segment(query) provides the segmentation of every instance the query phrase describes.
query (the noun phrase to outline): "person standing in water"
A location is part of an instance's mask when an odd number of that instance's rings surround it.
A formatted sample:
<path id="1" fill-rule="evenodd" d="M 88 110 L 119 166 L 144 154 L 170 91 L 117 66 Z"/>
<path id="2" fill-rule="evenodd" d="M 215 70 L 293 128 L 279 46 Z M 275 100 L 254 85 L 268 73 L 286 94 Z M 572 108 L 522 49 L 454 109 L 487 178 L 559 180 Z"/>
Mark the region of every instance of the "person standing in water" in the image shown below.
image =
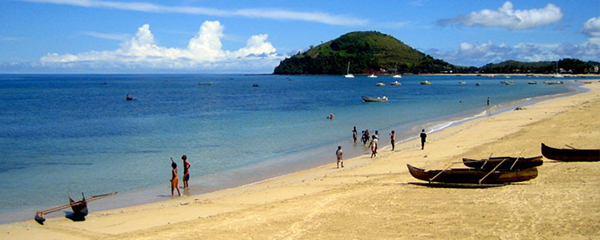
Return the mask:
<path id="1" fill-rule="evenodd" d="M 338 148 L 336 152 L 337 164 L 337 168 L 339 168 L 341 163 L 341 165 L 342 169 L 344 167 L 343 162 L 343 151 L 341 146 L 338 146 Z"/>
<path id="2" fill-rule="evenodd" d="M 171 184 L 171 193 L 173 197 L 174 195 L 174 190 L 176 189 L 178 193 L 179 196 L 181 196 L 181 192 L 179 188 L 179 186 L 178 179 L 179 181 L 177 170 L 177 165 L 173 159 L 173 157 L 170 157 L 170 158 L 172 162 L 171 167 L 172 165 L 172 179 L 170 180 Z"/>
<path id="3" fill-rule="evenodd" d="M 391 131 L 390 138 L 392 148 L 391 151 L 394 151 L 395 149 L 395 140 L 396 136 L 395 135 L 395 131 Z"/>
<path id="4" fill-rule="evenodd" d="M 355 125 L 352 132 L 353 134 L 353 138 L 355 144 L 357 141 L 357 130 Z"/>
<path id="5" fill-rule="evenodd" d="M 421 149 L 423 150 L 425 145 L 427 134 L 426 134 L 424 129 L 423 128 L 421 134 L 420 132 L 421 144 Z"/>
<path id="6" fill-rule="evenodd" d="M 187 160 L 187 156 L 185 155 L 183 155 L 181 159 L 183 160 L 184 174 L 183 181 L 184 185 L 184 189 L 188 189 L 189 187 L 188 180 L 189 182 L 190 174 L 190 170 L 191 164 Z"/>
<path id="7" fill-rule="evenodd" d="M 372 151 L 371 158 L 376 157 L 377 153 L 378 143 L 378 139 L 376 135 L 373 135 L 372 138 L 370 145 Z"/>

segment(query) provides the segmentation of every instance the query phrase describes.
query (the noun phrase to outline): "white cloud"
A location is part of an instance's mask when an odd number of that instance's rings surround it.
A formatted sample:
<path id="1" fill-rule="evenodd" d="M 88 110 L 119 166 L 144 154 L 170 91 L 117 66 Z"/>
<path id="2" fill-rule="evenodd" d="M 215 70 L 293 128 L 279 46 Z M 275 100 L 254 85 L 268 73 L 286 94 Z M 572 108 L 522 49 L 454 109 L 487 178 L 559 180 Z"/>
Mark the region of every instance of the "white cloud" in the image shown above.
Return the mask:
<path id="1" fill-rule="evenodd" d="M 555 5 L 549 4 L 544 8 L 540 9 L 518 10 L 514 10 L 511 2 L 507 1 L 501 7 L 496 10 L 492 10 L 486 9 L 465 15 L 461 15 L 453 18 L 439 20 L 438 23 L 442 25 L 456 23 L 462 24 L 468 26 L 499 27 L 511 30 L 521 30 L 530 29 L 555 23 L 562 19 L 563 15 L 562 10 Z"/>
<path id="2" fill-rule="evenodd" d="M 588 20 L 584 23 L 584 26 L 582 32 L 587 35 L 593 37 L 600 37 L 600 17 L 595 17 Z"/>
<path id="3" fill-rule="evenodd" d="M 129 35 L 125 34 L 111 34 L 107 33 L 91 32 L 83 32 L 83 34 L 93 37 L 103 39 L 110 40 L 123 41 L 127 39 Z"/>
<path id="4" fill-rule="evenodd" d="M 590 60 L 599 61 L 598 56 L 600 56 L 600 45 L 589 42 L 578 45 L 565 43 L 563 44 L 545 44 L 521 43 L 514 46 L 510 46 L 503 44 L 495 44 L 491 41 L 484 43 L 461 43 L 458 50 L 448 51 L 443 51 L 436 49 L 429 49 L 424 52 L 436 58 L 440 58 L 453 64 L 467 66 L 475 66 L 479 67 L 489 63 L 496 63 L 509 60 L 514 60 L 527 62 L 548 61 L 553 61 L 564 58 L 575 58 L 585 61 Z"/>
<path id="5" fill-rule="evenodd" d="M 118 70 L 137 69 L 207 71 L 216 72 L 230 71 L 261 72 L 270 72 L 285 56 L 279 56 L 271 43 L 267 41 L 268 35 L 264 34 L 252 36 L 247 42 L 246 46 L 235 51 L 223 50 L 221 40 L 224 28 L 218 21 L 205 21 L 200 28 L 198 34 L 191 39 L 186 48 L 168 48 L 157 45 L 148 23 L 139 28 L 135 36 L 121 44 L 120 48 L 110 51 L 92 51 L 74 54 L 63 54 L 51 53 L 41 58 L 42 65 L 50 67 L 97 69 L 109 69 L 113 68 Z"/>
<path id="6" fill-rule="evenodd" d="M 327 13 L 315 12 L 303 12 L 289 11 L 278 9 L 262 9 L 258 8 L 254 9 L 222 10 L 218 9 L 184 6 L 174 7 L 142 2 L 120 2 L 93 0 L 20 0 L 22 1 L 75 6 L 90 8 L 105 8 L 132 11 L 162 13 L 178 13 L 196 15 L 201 15 L 223 17 L 240 17 L 281 20 L 289 20 L 314 22 L 332 25 L 349 26 L 364 26 L 370 22 L 366 19 L 362 19 L 341 15 L 332 15 Z"/>

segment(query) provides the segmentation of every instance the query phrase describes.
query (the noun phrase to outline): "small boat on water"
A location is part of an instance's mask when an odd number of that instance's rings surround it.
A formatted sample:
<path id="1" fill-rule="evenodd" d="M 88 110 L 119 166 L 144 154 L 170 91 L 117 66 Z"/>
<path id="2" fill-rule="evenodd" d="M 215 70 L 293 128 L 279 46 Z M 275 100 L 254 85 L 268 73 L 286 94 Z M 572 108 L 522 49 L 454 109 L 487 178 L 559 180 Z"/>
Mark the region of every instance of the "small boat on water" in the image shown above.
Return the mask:
<path id="1" fill-rule="evenodd" d="M 377 83 L 376 82 L 376 86 L 385 86 L 385 84 L 381 82 Z"/>
<path id="2" fill-rule="evenodd" d="M 363 102 L 384 102 L 388 101 L 388 98 L 386 96 L 380 97 L 372 97 L 362 96 Z"/>
<path id="3" fill-rule="evenodd" d="M 368 78 L 377 78 L 377 76 L 373 73 L 369 75 L 368 74 Z"/>
<path id="4" fill-rule="evenodd" d="M 576 148 L 568 149 L 561 149 L 550 147 L 542 143 L 541 146 L 541 151 L 543 156 L 549 159 L 563 161 L 600 161 L 600 149 L 574 149 Z"/>
<path id="5" fill-rule="evenodd" d="M 508 85 L 513 85 L 516 83 L 513 81 L 500 81 L 501 84 Z"/>
<path id="6" fill-rule="evenodd" d="M 474 85 L 479 86 L 481 86 L 481 84 L 482 83 L 478 82 Z"/>
<path id="7" fill-rule="evenodd" d="M 201 82 L 199 83 L 198 84 L 198 85 L 203 86 L 212 86 L 213 84 L 213 82 Z"/>
<path id="8" fill-rule="evenodd" d="M 396 74 L 391 77 L 393 78 L 402 78 L 402 76 L 398 74 Z"/>
<path id="9" fill-rule="evenodd" d="M 423 81 L 419 83 L 422 85 L 431 85 L 431 82 L 430 82 L 426 80 L 427 81 Z"/>
<path id="10" fill-rule="evenodd" d="M 466 81 L 460 81 L 458 82 L 461 86 L 462 85 L 466 84 Z"/>
<path id="11" fill-rule="evenodd" d="M 562 81 L 544 81 L 543 83 L 548 85 L 552 85 L 563 84 L 565 83 Z"/>
<path id="12" fill-rule="evenodd" d="M 503 170 L 523 169 L 535 167 L 543 165 L 542 156 L 538 156 L 525 158 L 521 157 L 510 157 L 492 157 L 488 159 L 477 159 L 463 158 L 463 164 L 469 167 L 490 170 L 499 165 L 501 165 L 496 169 Z"/>
<path id="13" fill-rule="evenodd" d="M 499 184 L 524 181 L 530 180 L 536 178 L 538 174 L 537 168 L 520 169 L 512 171 L 498 170 L 487 170 L 468 168 L 458 168 L 442 170 L 427 170 L 412 166 L 407 164 L 410 174 L 414 177 L 421 180 L 431 182 L 454 183 L 466 183 L 479 184 L 483 183 L 490 184 Z"/>
<path id="14" fill-rule="evenodd" d="M 390 85 L 397 85 L 395 86 L 400 85 L 402 84 L 398 81 L 393 81 L 395 82 L 391 82 Z"/>
<path id="15" fill-rule="evenodd" d="M 528 84 L 533 85 L 537 84 L 537 81 L 528 81 Z"/>

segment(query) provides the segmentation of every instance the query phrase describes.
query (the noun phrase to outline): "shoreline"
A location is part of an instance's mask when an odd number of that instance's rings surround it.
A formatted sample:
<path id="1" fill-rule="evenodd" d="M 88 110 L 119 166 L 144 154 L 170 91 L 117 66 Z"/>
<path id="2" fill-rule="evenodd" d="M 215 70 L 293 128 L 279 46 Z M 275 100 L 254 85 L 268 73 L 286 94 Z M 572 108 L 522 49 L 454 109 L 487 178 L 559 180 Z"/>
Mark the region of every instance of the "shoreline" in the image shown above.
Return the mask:
<path id="1" fill-rule="evenodd" d="M 92 211 L 85 222 L 73 222 L 62 217 L 49 218 L 45 226 L 40 226 L 31 220 L 0 225 L 0 236 L 18 239 L 81 239 L 83 235 L 92 238 L 100 236 L 119 238 L 123 237 L 132 239 L 147 238 L 157 238 L 168 235 L 172 228 L 180 235 L 186 237 L 188 232 L 199 234 L 192 229 L 166 227 L 173 223 L 181 223 L 187 226 L 201 225 L 201 229 L 217 228 L 211 222 L 224 223 L 229 217 L 232 223 L 245 220 L 244 226 L 252 224 L 248 222 L 248 216 L 260 216 L 266 219 L 277 219 L 268 209 L 273 208 L 284 214 L 294 215 L 281 209 L 297 205 L 310 211 L 311 205 L 315 205 L 320 214 L 328 213 L 329 209 L 319 207 L 323 201 L 332 204 L 331 208 L 343 213 L 345 204 L 330 202 L 328 198 L 345 199 L 350 196 L 365 200 L 364 204 L 368 206 L 378 202 L 361 193 L 370 193 L 374 196 L 379 196 L 380 191 L 399 191 L 385 188 L 393 184 L 397 188 L 407 188 L 412 191 L 424 192 L 430 195 L 436 193 L 435 189 L 402 186 L 404 180 L 415 181 L 407 173 L 405 162 L 429 169 L 445 167 L 448 161 L 456 161 L 456 156 L 485 157 L 492 151 L 495 156 L 519 154 L 524 146 L 513 143 L 499 151 L 493 147 L 504 139 L 527 130 L 527 126 L 544 121 L 593 100 L 598 107 L 598 82 L 592 85 L 583 86 L 593 90 L 572 95 L 542 100 L 527 107 L 522 111 L 507 111 L 466 121 L 460 124 L 451 126 L 429 135 L 425 151 L 416 150 L 419 143 L 414 139 L 397 144 L 397 151 L 391 152 L 386 144 L 377 158 L 372 159 L 363 155 L 345 161 L 346 169 L 335 169 L 335 162 L 242 186 L 199 195 L 186 196 L 159 202 L 103 211 Z M 536 185 L 536 179 L 531 183 L 504 187 L 493 193 L 498 194 L 505 189 L 516 189 L 522 194 L 526 193 L 525 187 Z M 499 131 L 485 131 L 491 121 L 495 121 L 496 127 L 505 128 Z M 534 155 L 535 150 L 528 148 L 523 155 Z M 221 232 L 220 238 L 235 236 Z M 544 168 L 554 167 L 552 163 L 545 162 Z M 375 192 L 370 192 L 369 186 L 374 183 Z M 443 191 L 454 196 L 452 190 Z M 597 204 L 591 210 L 598 212 Z M 461 235 L 452 235 L 457 238 L 466 237 Z M 72 231 L 60 231 L 72 227 Z M 538 111 L 535 115 L 530 114 L 533 110 Z M 123 223 L 115 227 L 114 222 Z M 472 139 L 464 135 L 469 136 L 479 136 Z M 421 198 L 414 198 L 415 204 Z M 403 193 L 410 196 L 406 189 Z M 443 151 L 437 148 L 445 147 Z M 270 238 L 277 238 L 269 234 Z"/>

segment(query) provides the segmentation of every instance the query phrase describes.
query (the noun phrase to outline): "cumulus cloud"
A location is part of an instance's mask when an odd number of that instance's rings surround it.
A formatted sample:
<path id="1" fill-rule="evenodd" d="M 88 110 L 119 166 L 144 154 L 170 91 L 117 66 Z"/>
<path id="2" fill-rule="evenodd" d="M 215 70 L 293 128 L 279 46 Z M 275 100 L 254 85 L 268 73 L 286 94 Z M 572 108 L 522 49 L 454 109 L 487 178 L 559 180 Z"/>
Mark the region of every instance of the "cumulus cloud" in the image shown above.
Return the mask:
<path id="1" fill-rule="evenodd" d="M 552 24 L 557 22 L 562 19 L 563 15 L 562 10 L 555 5 L 549 4 L 544 8 L 539 9 L 519 10 L 514 10 L 511 2 L 507 1 L 501 7 L 496 10 L 491 10 L 487 9 L 465 15 L 461 15 L 453 18 L 439 20 L 438 23 L 443 25 L 456 23 L 468 26 L 499 27 L 511 30 L 524 30 Z"/>
<path id="2" fill-rule="evenodd" d="M 595 17 L 590 19 L 585 22 L 583 28 L 581 32 L 591 37 L 600 37 L 600 17 Z"/>
<path id="3" fill-rule="evenodd" d="M 575 58 L 583 60 L 591 60 L 598 61 L 598 56 L 600 56 L 600 45 L 589 42 L 579 45 L 566 43 L 562 44 L 545 44 L 521 43 L 513 46 L 509 46 L 505 44 L 496 44 L 491 41 L 484 43 L 461 43 L 458 50 L 446 51 L 442 51 L 438 49 L 429 49 L 424 52 L 436 58 L 440 58 L 453 64 L 468 66 L 482 66 L 489 63 L 496 63 L 508 60 L 514 60 L 527 62 L 548 61 L 553 61 L 564 58 Z"/>
<path id="4" fill-rule="evenodd" d="M 202 24 L 197 35 L 190 39 L 186 48 L 169 48 L 157 45 L 148 24 L 141 26 L 134 37 L 122 43 L 119 49 L 108 51 L 92 51 L 74 54 L 63 54 L 51 53 L 41 58 L 42 65 L 47 66 L 70 68 L 113 69 L 147 69 L 207 71 L 234 71 L 238 69 L 248 72 L 257 71 L 271 71 L 284 57 L 277 54 L 275 49 L 271 43 L 267 41 L 268 35 L 264 34 L 252 36 L 247 42 L 246 46 L 235 51 L 223 50 L 221 40 L 224 28 L 218 21 L 207 21 Z"/>
<path id="5" fill-rule="evenodd" d="M 175 6 L 177 7 L 141 2 L 122 2 L 112 1 L 90 0 L 20 0 L 22 1 L 42 3 L 65 5 L 75 6 L 89 8 L 104 8 L 131 11 L 161 13 L 175 13 L 223 17 L 241 17 L 267 19 L 303 21 L 320 23 L 332 25 L 351 26 L 363 26 L 367 25 L 369 21 L 365 19 L 361 19 L 342 15 L 335 15 L 319 12 L 301 12 L 284 10 L 271 8 L 267 9 L 259 8 L 248 9 L 226 10 L 199 7 L 183 6 Z"/>

